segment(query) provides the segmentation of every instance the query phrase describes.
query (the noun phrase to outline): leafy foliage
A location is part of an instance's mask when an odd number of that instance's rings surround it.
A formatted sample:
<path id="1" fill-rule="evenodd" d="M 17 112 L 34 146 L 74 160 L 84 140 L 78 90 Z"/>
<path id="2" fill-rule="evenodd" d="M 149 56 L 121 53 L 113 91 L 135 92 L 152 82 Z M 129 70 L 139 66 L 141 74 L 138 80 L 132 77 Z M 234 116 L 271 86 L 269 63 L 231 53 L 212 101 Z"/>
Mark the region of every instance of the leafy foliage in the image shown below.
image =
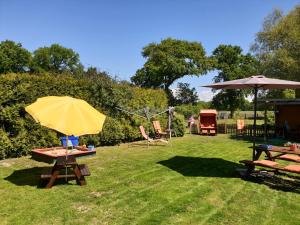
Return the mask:
<path id="1" fill-rule="evenodd" d="M 175 131 L 176 135 L 176 136 L 180 137 L 184 136 L 185 130 L 186 122 L 183 115 L 176 113 L 172 121 L 172 125 L 171 126 L 174 131 Z"/>
<path id="2" fill-rule="evenodd" d="M 300 81 L 300 9 L 300 5 L 284 16 L 280 10 L 275 10 L 265 19 L 262 30 L 257 33 L 255 43 L 252 47 L 252 50 L 256 55 L 261 64 L 261 72 L 269 76 L 284 79 Z"/>
<path id="3" fill-rule="evenodd" d="M 175 95 L 176 103 L 177 104 L 191 104 L 195 105 L 198 100 L 198 95 L 195 88 L 190 88 L 190 84 L 186 83 L 178 83 Z"/>
<path id="4" fill-rule="evenodd" d="M 8 40 L 0 42 L 0 74 L 3 74 L 12 72 L 16 72 L 16 73 L 20 72 L 24 72 L 28 70 L 30 64 L 31 58 L 31 53 L 25 49 L 24 49 L 20 43 L 16 43 L 12 41 Z"/>
<path id="5" fill-rule="evenodd" d="M 214 77 L 215 82 L 222 82 L 231 80 L 240 79 L 256 74 L 258 64 L 254 57 L 249 54 L 243 55 L 242 50 L 239 46 L 225 45 L 219 45 L 213 52 L 213 56 L 215 60 L 215 68 L 219 71 L 217 76 Z M 212 104 L 215 108 L 225 110 L 231 110 L 231 116 L 233 116 L 234 111 L 242 106 L 245 102 L 245 95 L 250 92 L 247 92 L 244 90 L 222 90 L 216 95 L 215 95 L 212 101 Z"/>
<path id="6" fill-rule="evenodd" d="M 142 68 L 138 70 L 135 75 L 131 78 L 132 82 L 143 87 L 160 88 L 167 90 L 169 90 L 170 85 L 176 80 L 186 75 L 198 75 L 206 73 L 211 66 L 210 60 L 206 57 L 204 48 L 202 47 L 201 43 L 184 41 L 185 40 L 178 40 L 169 38 L 164 40 L 159 43 L 152 43 L 144 47 L 142 53 L 143 57 L 146 58 L 146 62 Z"/>
<path id="7" fill-rule="evenodd" d="M 135 108 L 141 108 L 147 106 L 160 110 L 167 108 L 167 99 L 165 93 L 161 90 L 153 90 L 136 87 L 132 87 L 126 84 L 120 84 L 105 76 L 93 77 L 95 78 L 87 77 L 78 79 L 67 74 L 41 74 L 37 75 L 23 74 L 5 74 L 0 77 L 0 83 L 3 85 L 0 89 L 0 122 L 1 126 L 0 153 L 0 158 L 13 157 L 28 154 L 33 147 L 46 147 L 60 145 L 59 137 L 63 135 L 41 126 L 33 120 L 31 116 L 26 113 L 24 109 L 26 105 L 30 104 L 40 97 L 53 95 L 58 96 L 62 96 L 66 95 L 77 98 L 84 99 L 100 111 L 104 113 L 107 117 L 102 133 L 98 135 L 91 135 L 83 136 L 80 142 L 85 144 L 104 145 L 112 145 L 127 141 L 137 140 L 141 138 L 137 127 L 145 121 L 129 115 L 118 110 L 116 107 Z M 166 121 L 166 116 L 161 118 Z"/>
<path id="8" fill-rule="evenodd" d="M 2 129 L 0 129 L 0 159 L 1 159 L 5 158 L 10 151 L 11 151 L 13 146 L 10 139 L 9 138 L 7 133 Z"/>
<path id="9" fill-rule="evenodd" d="M 256 53 L 258 58 L 262 64 L 262 72 L 271 76 L 287 79 L 296 80 L 300 81 L 299 75 L 300 71 L 300 22 L 300 6 L 298 6 L 287 15 L 285 17 L 280 10 L 275 10 L 266 18 L 264 22 L 262 31 L 258 32 L 256 38 L 256 43 L 252 46 L 252 50 Z"/>
<path id="10" fill-rule="evenodd" d="M 69 72 L 73 73 L 79 70 L 83 71 L 83 67 L 80 62 L 78 53 L 76 53 L 71 49 L 63 47 L 58 44 L 53 44 L 49 47 L 41 47 L 34 51 L 33 56 L 32 62 L 31 69 L 34 72 L 51 72 L 56 73 Z"/>
<path id="11" fill-rule="evenodd" d="M 201 109 L 206 109 L 210 108 L 210 102 L 206 102 L 200 101 L 195 105 L 189 104 L 184 104 L 177 106 L 176 107 L 176 112 L 180 113 L 180 114 L 184 115 L 185 119 L 187 119 L 191 116 L 193 115 L 197 117 Z"/>

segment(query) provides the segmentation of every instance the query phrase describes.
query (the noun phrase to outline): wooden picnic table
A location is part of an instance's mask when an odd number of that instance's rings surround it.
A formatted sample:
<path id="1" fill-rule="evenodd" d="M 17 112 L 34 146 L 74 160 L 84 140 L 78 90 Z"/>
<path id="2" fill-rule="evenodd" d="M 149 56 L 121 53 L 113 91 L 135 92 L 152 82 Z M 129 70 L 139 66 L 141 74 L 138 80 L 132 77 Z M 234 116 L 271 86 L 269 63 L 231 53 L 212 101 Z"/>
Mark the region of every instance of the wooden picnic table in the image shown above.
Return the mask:
<path id="1" fill-rule="evenodd" d="M 270 148 L 263 146 L 260 145 L 255 147 L 255 155 L 254 160 L 258 160 L 263 152 L 265 153 L 268 159 L 268 160 L 275 161 L 275 159 L 277 159 L 283 156 L 283 155 L 287 155 L 287 154 L 300 156 L 300 149 L 295 150 L 291 150 L 290 147 L 273 146 Z M 271 153 L 279 153 L 275 155 Z M 300 161 L 294 160 L 292 161 L 300 162 Z M 280 158 L 283 159 L 285 158 Z"/>
<path id="2" fill-rule="evenodd" d="M 36 160 L 49 163 L 54 163 L 58 157 L 67 155 L 71 155 L 77 158 L 83 157 L 92 156 L 96 155 L 96 150 L 89 150 L 88 148 L 81 146 L 75 146 L 75 147 L 71 149 L 67 149 L 64 147 L 58 146 L 60 147 L 43 148 L 39 148 L 31 150 L 32 158 Z"/>
<path id="3" fill-rule="evenodd" d="M 71 155 L 69 156 L 63 156 L 57 157 L 57 158 L 56 162 L 52 168 L 51 167 L 47 168 L 42 172 L 41 177 L 42 180 L 49 180 L 46 186 L 46 188 L 51 188 L 56 180 L 59 179 L 76 179 L 77 184 L 81 185 L 86 185 L 85 175 L 86 176 L 90 176 L 90 172 L 86 164 L 78 164 L 76 160 L 75 156 Z"/>
<path id="4" fill-rule="evenodd" d="M 43 170 L 40 177 L 42 181 L 47 181 L 46 188 L 51 188 L 57 179 L 62 179 L 70 180 L 72 179 L 76 179 L 77 184 L 82 185 L 86 185 L 85 176 L 90 176 L 90 172 L 87 165 L 83 164 L 77 164 L 76 158 L 91 156 L 96 155 L 96 150 L 89 150 L 88 148 L 81 146 L 76 146 L 72 149 L 68 149 L 63 147 L 57 147 L 34 149 L 32 151 L 32 158 L 36 160 L 51 163 L 56 162 L 52 167 L 48 167 Z"/>
<path id="5" fill-rule="evenodd" d="M 255 147 L 255 151 L 254 160 L 241 160 L 240 163 L 244 163 L 247 167 L 247 171 L 246 172 L 242 171 L 241 174 L 242 176 L 246 176 L 250 174 L 255 171 L 255 167 L 256 165 L 275 169 L 276 171 L 281 170 L 300 174 L 300 166 L 298 165 L 287 165 L 289 166 L 280 165 L 276 162 L 273 162 L 277 159 L 290 161 L 298 163 L 300 163 L 300 151 L 299 149 L 295 150 L 291 150 L 290 147 L 285 147 L 266 145 L 259 145 Z M 267 155 L 266 156 L 267 160 L 259 160 L 260 157 L 263 152 Z"/>

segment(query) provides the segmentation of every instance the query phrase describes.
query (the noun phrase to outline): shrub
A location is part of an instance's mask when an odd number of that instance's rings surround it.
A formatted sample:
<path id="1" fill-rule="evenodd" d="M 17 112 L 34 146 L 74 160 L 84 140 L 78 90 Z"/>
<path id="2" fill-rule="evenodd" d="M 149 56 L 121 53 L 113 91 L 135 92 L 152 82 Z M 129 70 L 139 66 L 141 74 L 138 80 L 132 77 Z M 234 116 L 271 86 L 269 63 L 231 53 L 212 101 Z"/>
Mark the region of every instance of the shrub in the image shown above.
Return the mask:
<path id="1" fill-rule="evenodd" d="M 205 109 L 210 108 L 210 104 L 208 102 L 204 102 L 200 101 L 195 105 L 189 104 L 185 104 L 177 106 L 176 105 L 175 111 L 183 115 L 186 119 L 190 117 L 192 115 L 198 115 L 201 109 Z"/>
<path id="2" fill-rule="evenodd" d="M 117 120 L 109 117 L 107 117 L 102 131 L 100 134 L 100 143 L 103 145 L 113 145 L 121 143 L 125 138 L 121 123 Z"/>
<path id="3" fill-rule="evenodd" d="M 2 129 L 0 129 L 0 159 L 2 159 L 6 158 L 7 154 L 11 151 L 12 147 L 12 144 L 10 139 L 9 138 L 7 133 Z"/>
<path id="4" fill-rule="evenodd" d="M 103 77 L 96 78 L 80 77 L 76 77 L 65 74 L 41 74 L 37 75 L 27 74 L 12 74 L 0 75 L 0 125 L 4 134 L 0 142 L 1 157 L 13 157 L 28 154 L 33 147 L 49 147 L 61 144 L 59 138 L 62 134 L 42 126 L 35 122 L 30 115 L 25 112 L 24 107 L 34 102 L 37 98 L 47 96 L 62 96 L 66 95 L 85 100 L 101 112 L 108 116 L 102 132 L 97 135 L 87 135 L 80 138 L 80 143 L 97 145 L 111 145 L 118 144 L 122 142 L 137 140 L 141 138 L 139 132 L 138 126 L 145 122 L 144 119 L 134 116 L 129 115 L 117 109 L 117 107 L 125 108 L 131 110 L 139 109 L 147 106 L 159 110 L 167 109 L 167 98 L 165 93 L 161 90 L 147 89 L 131 86 L 125 83 L 119 83 L 109 78 Z M 4 146 L 8 139 L 10 144 Z"/>
<path id="5" fill-rule="evenodd" d="M 185 130 L 185 126 L 186 122 L 184 116 L 180 114 L 177 113 L 176 112 L 172 121 L 172 125 L 171 126 L 174 131 L 175 131 L 177 136 L 180 137 L 184 136 Z"/>

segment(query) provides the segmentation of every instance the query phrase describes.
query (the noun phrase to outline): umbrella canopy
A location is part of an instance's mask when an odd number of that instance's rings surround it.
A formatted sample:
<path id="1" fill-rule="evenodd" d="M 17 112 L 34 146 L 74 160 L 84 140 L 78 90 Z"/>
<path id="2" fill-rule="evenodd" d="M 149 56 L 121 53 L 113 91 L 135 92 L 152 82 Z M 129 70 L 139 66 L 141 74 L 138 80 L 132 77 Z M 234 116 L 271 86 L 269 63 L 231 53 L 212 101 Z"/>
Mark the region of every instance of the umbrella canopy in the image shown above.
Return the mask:
<path id="1" fill-rule="evenodd" d="M 38 100 L 24 109 L 38 122 L 42 125 L 60 132 L 66 135 L 73 135 L 78 136 L 86 134 L 95 134 L 99 133 L 102 129 L 105 120 L 105 116 L 99 112 L 85 101 L 83 100 L 70 97 L 66 96 L 61 97 L 55 96 L 50 96 L 37 99 Z"/>
<path id="2" fill-rule="evenodd" d="M 203 87 L 208 87 L 216 89 L 254 89 L 254 110 L 253 141 L 253 157 L 252 155 L 253 160 L 257 160 L 255 157 L 255 150 L 256 128 L 256 122 L 257 100 L 257 95 L 258 89 L 295 89 L 300 88 L 300 82 L 296 82 L 292 81 L 276 79 L 268 78 L 262 75 L 255 75 L 257 76 L 252 76 L 247 78 L 217 83 L 208 85 L 204 85 Z"/>
<path id="3" fill-rule="evenodd" d="M 262 75 L 255 75 L 257 76 L 252 76 L 247 78 L 217 83 L 203 86 L 204 87 L 208 87 L 216 89 L 248 89 L 252 88 L 273 89 L 293 89 L 300 88 L 300 82 L 296 82 L 292 81 L 269 78 L 268 78 Z"/>

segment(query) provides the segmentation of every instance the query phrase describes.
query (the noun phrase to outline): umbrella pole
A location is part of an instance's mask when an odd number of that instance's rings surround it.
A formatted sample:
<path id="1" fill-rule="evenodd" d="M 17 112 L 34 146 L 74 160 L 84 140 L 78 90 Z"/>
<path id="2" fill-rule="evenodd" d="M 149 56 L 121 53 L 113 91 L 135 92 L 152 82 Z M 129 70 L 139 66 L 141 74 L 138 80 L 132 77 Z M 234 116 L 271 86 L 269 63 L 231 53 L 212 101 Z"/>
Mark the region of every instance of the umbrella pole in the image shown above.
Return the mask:
<path id="1" fill-rule="evenodd" d="M 66 137 L 66 161 L 67 163 L 68 151 L 68 134 Z M 67 166 L 65 166 L 65 176 L 66 174 L 65 178 L 66 183 L 67 181 Z"/>
<path id="2" fill-rule="evenodd" d="M 169 137 L 170 141 L 171 139 L 171 134 L 172 136 L 171 127 L 171 107 L 169 107 L 168 112 L 168 123 Z"/>
<path id="3" fill-rule="evenodd" d="M 257 97 L 258 87 L 256 86 L 254 90 L 254 117 L 253 132 L 253 150 L 252 159 L 255 160 L 255 152 L 256 136 L 256 123 L 257 115 L 256 117 L 257 111 Z"/>
<path id="4" fill-rule="evenodd" d="M 264 141 L 266 144 L 267 138 L 267 102 L 265 106 L 264 117 Z"/>

